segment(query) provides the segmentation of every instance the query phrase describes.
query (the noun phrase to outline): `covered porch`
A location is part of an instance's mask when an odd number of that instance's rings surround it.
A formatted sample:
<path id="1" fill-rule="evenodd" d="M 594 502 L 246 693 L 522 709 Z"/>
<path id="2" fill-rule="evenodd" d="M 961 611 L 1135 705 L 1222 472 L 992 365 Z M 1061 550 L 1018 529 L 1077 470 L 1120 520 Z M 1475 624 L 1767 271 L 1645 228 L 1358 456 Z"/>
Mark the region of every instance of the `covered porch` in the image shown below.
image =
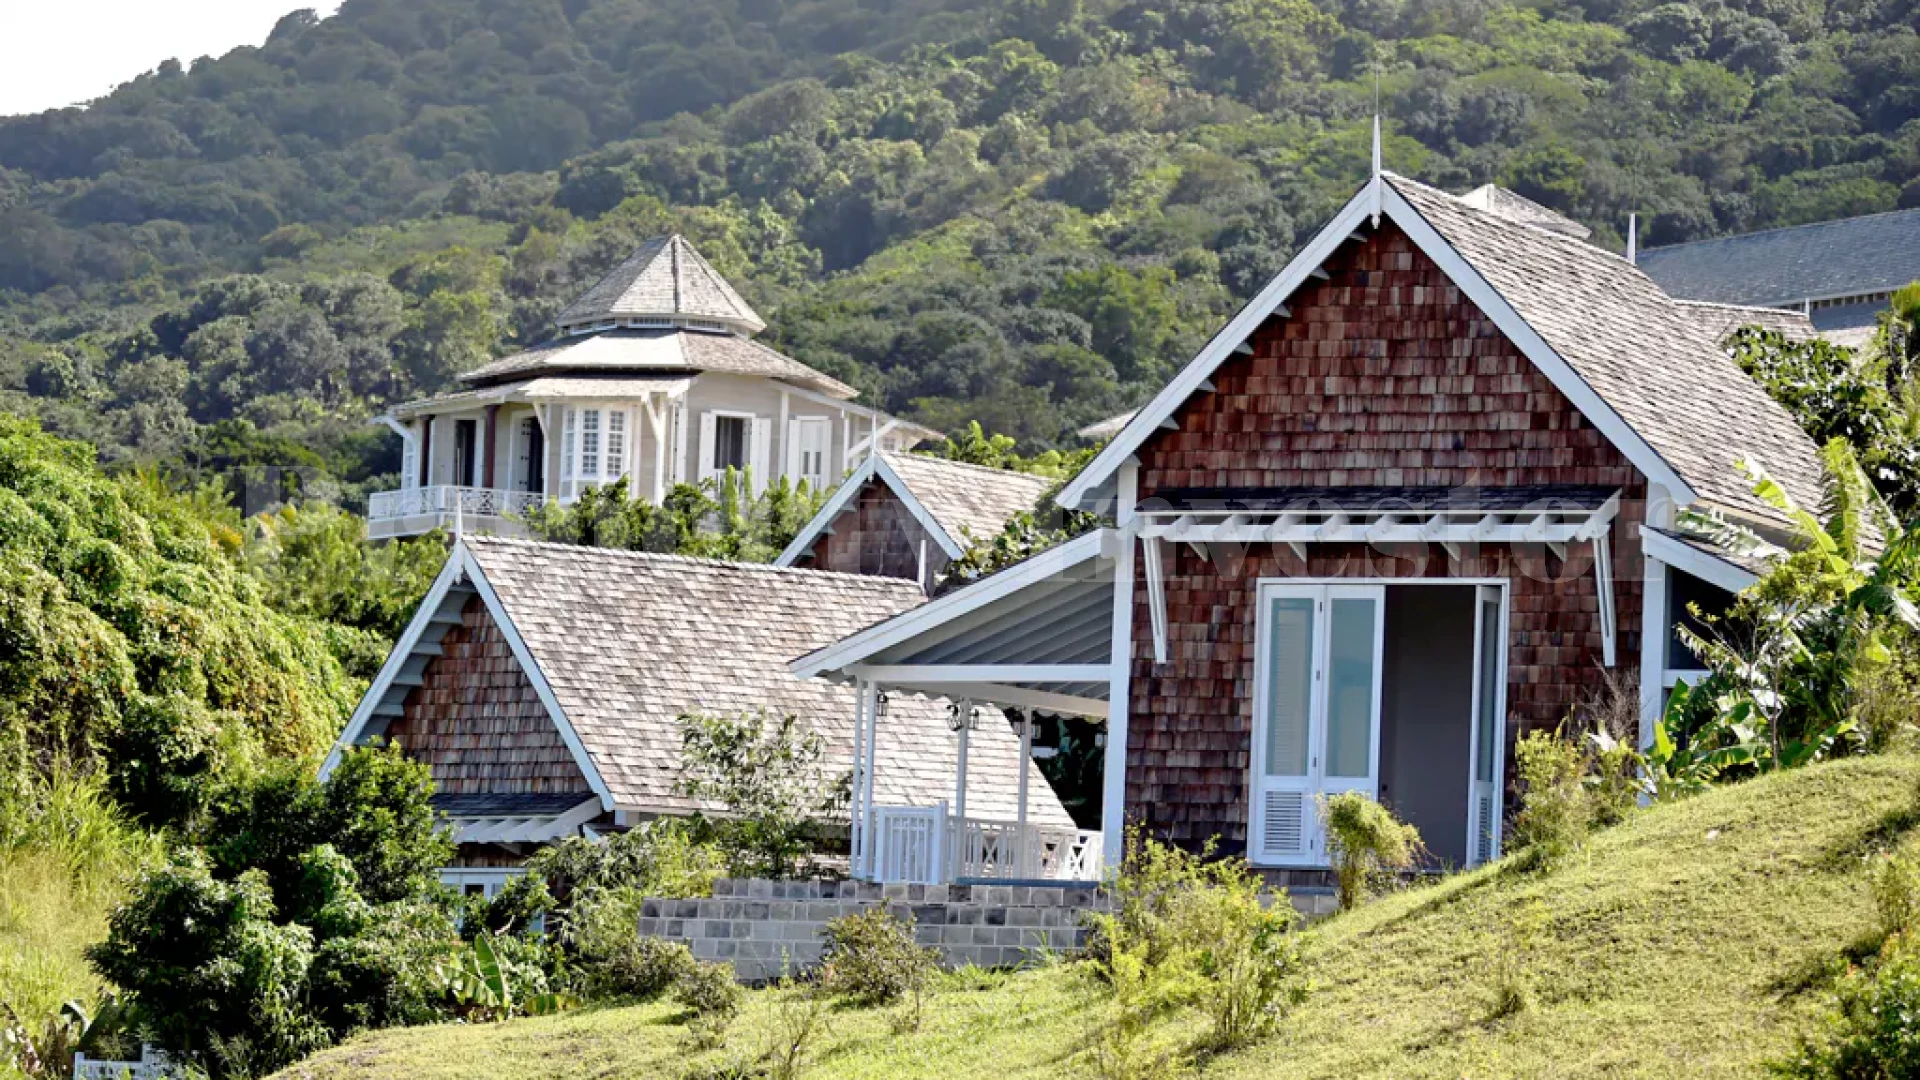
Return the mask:
<path id="1" fill-rule="evenodd" d="M 633 495 L 659 503 L 675 481 L 673 448 L 690 379 L 684 377 L 574 375 L 541 377 L 441 395 L 399 407 L 380 419 L 403 438 L 401 489 L 371 494 L 368 505 L 369 537 L 383 539 L 458 528 L 509 535 L 523 531 L 518 516 L 548 501 L 570 502 L 585 488 L 626 479 Z"/>
<path id="2" fill-rule="evenodd" d="M 851 851 L 854 878 L 881 883 L 1092 882 L 1103 876 L 1108 845 L 1101 831 L 1038 823 L 1029 819 L 1029 769 L 1021 769 L 1018 812 L 1012 823 L 971 817 L 966 801 L 969 734 L 1008 715 L 1019 737 L 1022 761 L 1036 757 L 1033 717 L 1044 714 L 1105 719 L 1112 668 L 1113 591 L 1120 533 L 1100 529 L 802 658 L 791 665 L 794 674 L 856 686 Z M 888 702 L 902 694 L 946 698 L 957 753 L 952 797 L 927 805 L 888 805 L 875 800 L 876 748 L 887 724 Z"/>

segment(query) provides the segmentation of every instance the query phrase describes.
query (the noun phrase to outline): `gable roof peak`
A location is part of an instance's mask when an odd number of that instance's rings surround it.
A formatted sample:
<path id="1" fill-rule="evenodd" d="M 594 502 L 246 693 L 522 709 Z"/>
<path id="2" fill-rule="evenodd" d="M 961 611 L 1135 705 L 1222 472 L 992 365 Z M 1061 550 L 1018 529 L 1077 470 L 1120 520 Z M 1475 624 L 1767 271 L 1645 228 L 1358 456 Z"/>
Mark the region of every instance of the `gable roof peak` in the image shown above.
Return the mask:
<path id="1" fill-rule="evenodd" d="M 1464 204 L 1521 224 L 1586 242 L 1592 236 L 1588 227 L 1520 194 L 1494 184 L 1486 184 L 1456 198 Z"/>
<path id="2" fill-rule="evenodd" d="M 750 337 L 764 329 L 765 323 L 724 277 L 711 266 L 682 234 L 670 233 L 649 239 L 572 302 L 557 316 L 556 325 L 561 332 L 582 332 L 612 320 L 635 319 L 691 328 L 726 330 Z"/>

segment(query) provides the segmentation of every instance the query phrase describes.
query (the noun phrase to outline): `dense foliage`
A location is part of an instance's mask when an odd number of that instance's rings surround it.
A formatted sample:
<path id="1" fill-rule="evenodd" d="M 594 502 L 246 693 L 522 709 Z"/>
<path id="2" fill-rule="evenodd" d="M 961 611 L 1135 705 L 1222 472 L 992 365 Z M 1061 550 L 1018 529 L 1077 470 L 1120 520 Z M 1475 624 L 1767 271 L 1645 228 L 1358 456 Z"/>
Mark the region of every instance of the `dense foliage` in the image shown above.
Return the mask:
<path id="1" fill-rule="evenodd" d="M 1367 114 L 1381 102 L 1389 166 L 1454 188 L 1495 180 L 1593 225 L 1604 243 L 1635 210 L 1657 243 L 1914 204 L 1920 197 L 1920 43 L 1911 0 L 1557 0 L 1535 5 L 1212 0 L 993 0 L 708 4 L 676 0 L 357 0 L 324 22 L 296 12 L 260 47 L 157 69 L 90 108 L 0 120 L 0 399 L 64 432 L 85 431 L 117 458 L 184 457 L 205 471 L 283 465 L 327 474 L 300 481 L 353 494 L 397 470 L 393 436 L 357 422 L 381 402 L 435 388 L 483 356 L 541 337 L 556 307 L 647 234 L 681 229 L 771 317 L 770 342 L 860 388 L 872 402 L 951 431 L 974 418 L 1034 449 L 1147 396 L 1365 175 Z"/>
<path id="2" fill-rule="evenodd" d="M 396 749 L 350 751 L 324 784 L 304 769 L 277 770 L 226 786 L 218 810 L 170 862 L 142 879 L 129 902 L 113 914 L 108 938 L 88 953 L 102 975 L 124 990 L 140 1028 L 178 1060 L 195 1064 L 217 1077 L 243 1077 L 271 1071 L 356 1030 L 432 1020 L 459 1003 L 448 996 L 465 949 L 445 905 L 438 902 L 434 871 L 450 857 L 450 840 L 435 831 L 426 766 L 405 760 Z"/>
<path id="3" fill-rule="evenodd" d="M 202 807 L 213 779 L 262 755 L 293 757 L 313 754 L 331 742 L 362 689 L 334 657 L 326 625 L 274 609 L 267 592 L 238 557 L 244 546 L 238 518 L 217 501 L 174 493 L 152 475 L 104 476 L 95 466 L 91 447 L 45 436 L 31 422 L 0 416 L 0 787 L 61 767 L 103 771 L 127 811 L 155 824 L 183 820 Z"/>

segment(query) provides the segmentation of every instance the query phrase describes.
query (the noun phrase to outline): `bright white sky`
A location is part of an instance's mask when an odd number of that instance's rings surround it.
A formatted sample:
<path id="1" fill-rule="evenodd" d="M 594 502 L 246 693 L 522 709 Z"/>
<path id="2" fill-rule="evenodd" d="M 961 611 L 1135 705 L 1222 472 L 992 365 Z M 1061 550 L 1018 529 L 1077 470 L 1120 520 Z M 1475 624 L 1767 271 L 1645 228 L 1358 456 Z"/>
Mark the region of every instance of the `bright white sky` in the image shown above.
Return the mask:
<path id="1" fill-rule="evenodd" d="M 240 45 L 261 44 L 280 17 L 293 10 L 312 8 L 324 17 L 338 8 L 340 0 L 0 0 L 0 116 L 34 112 L 90 101 L 173 57 L 188 65 L 201 56 L 218 56 Z"/>

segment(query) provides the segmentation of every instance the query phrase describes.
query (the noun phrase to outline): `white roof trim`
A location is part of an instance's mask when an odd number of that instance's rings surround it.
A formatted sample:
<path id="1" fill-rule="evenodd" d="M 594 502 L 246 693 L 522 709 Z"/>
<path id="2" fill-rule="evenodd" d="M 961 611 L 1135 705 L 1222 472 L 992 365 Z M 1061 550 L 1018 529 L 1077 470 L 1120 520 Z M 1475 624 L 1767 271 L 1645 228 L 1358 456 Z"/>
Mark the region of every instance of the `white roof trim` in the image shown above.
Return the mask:
<path id="1" fill-rule="evenodd" d="M 1359 229 L 1376 204 L 1482 310 L 1532 363 L 1653 483 L 1665 485 L 1679 505 L 1690 504 L 1697 496 L 1664 459 L 1612 408 L 1398 192 L 1378 176 L 1369 181 L 1286 267 L 1228 323 L 1055 499 L 1062 507 L 1078 508 L 1181 407 L 1237 348 Z"/>
<path id="2" fill-rule="evenodd" d="M 1641 533 L 1643 551 L 1645 555 L 1708 583 L 1734 593 L 1743 591 L 1757 580 L 1756 574 L 1731 562 L 1650 528 L 1642 528 Z"/>
<path id="3" fill-rule="evenodd" d="M 774 562 L 775 566 L 790 567 L 850 505 L 868 480 L 878 477 L 889 487 L 950 560 L 960 558 L 966 551 L 938 522 L 915 497 L 906 482 L 886 461 L 883 455 L 874 453 L 842 483 L 831 500 L 808 522 Z"/>
<path id="4" fill-rule="evenodd" d="M 1090 559 L 1115 556 L 1125 538 L 1115 529 L 1099 529 L 1068 541 L 991 576 L 874 625 L 789 663 L 789 670 L 802 679 L 845 670 L 886 649 L 953 618 L 979 608 Z"/>
<path id="5" fill-rule="evenodd" d="M 477 561 L 463 542 L 456 541 L 440 573 L 363 698 L 320 769 L 319 778 L 325 780 L 337 766 L 345 748 L 357 744 L 386 693 L 414 653 L 414 649 L 453 584 L 463 579 L 470 582 L 503 632 L 519 664 L 528 677 L 603 810 L 612 811 L 615 805 L 608 787 L 557 700 L 550 685 Z"/>

